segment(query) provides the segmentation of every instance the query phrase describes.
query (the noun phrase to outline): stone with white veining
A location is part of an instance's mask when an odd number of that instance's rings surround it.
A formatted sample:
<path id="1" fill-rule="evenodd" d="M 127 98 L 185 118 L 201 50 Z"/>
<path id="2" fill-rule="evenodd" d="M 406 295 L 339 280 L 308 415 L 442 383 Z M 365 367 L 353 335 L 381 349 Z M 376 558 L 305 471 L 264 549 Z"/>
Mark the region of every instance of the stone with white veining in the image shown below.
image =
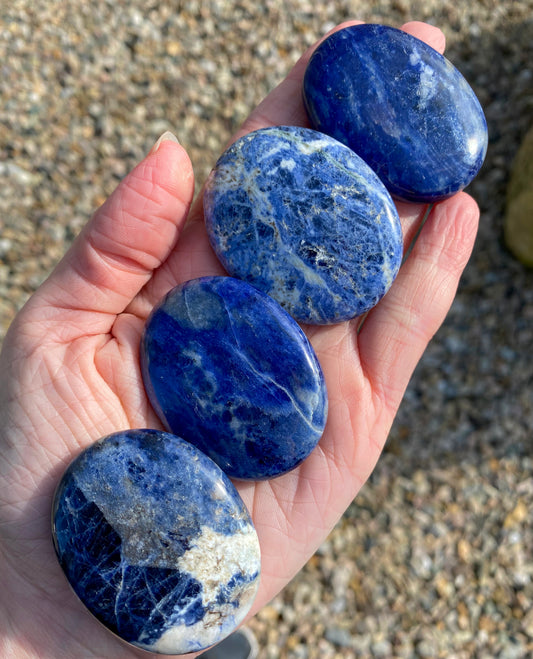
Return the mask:
<path id="1" fill-rule="evenodd" d="M 357 152 L 380 177 L 393 196 L 414 202 L 433 202 L 449 197 L 468 185 L 480 169 L 487 150 L 487 126 L 482 109 L 472 89 L 459 71 L 443 56 L 425 43 L 401 30 L 382 25 L 367 24 L 348 27 L 335 32 L 320 44 L 309 61 L 304 77 L 303 90 L 304 101 L 312 127 L 336 138 Z"/>
<path id="2" fill-rule="evenodd" d="M 207 182 L 204 195 L 206 225 L 212 246 L 229 274 L 247 281 L 272 296 L 298 321 L 313 324 L 331 324 L 351 319 L 366 312 L 380 300 L 390 287 L 398 271 L 402 255 L 402 233 L 398 216 L 390 195 L 374 172 L 351 150 L 333 138 L 307 128 L 279 126 L 259 130 L 246 135 L 230 146 L 218 161 Z"/>
<path id="3" fill-rule="evenodd" d="M 210 459 L 181 438 L 157 430 L 133 430 L 115 433 L 92 445 L 76 458 L 62 477 L 54 499 L 53 514 L 53 534 L 58 559 L 73 589 L 92 614 L 114 633 L 136 647 L 163 654 L 182 654 L 203 649 L 223 639 L 240 624 L 251 607 L 259 583 L 260 555 L 257 535 L 244 504 L 229 479 Z"/>
<path id="4" fill-rule="evenodd" d="M 263 479 L 277 476 L 296 467 L 312 452 L 322 435 L 327 417 L 327 392 L 320 364 L 307 338 L 296 322 L 270 297 L 243 281 L 228 277 L 203 277 L 177 286 L 155 307 L 146 324 L 141 347 L 141 362 L 144 384 L 152 405 L 167 428 L 192 443 L 212 459 L 231 477 L 242 479 Z"/>

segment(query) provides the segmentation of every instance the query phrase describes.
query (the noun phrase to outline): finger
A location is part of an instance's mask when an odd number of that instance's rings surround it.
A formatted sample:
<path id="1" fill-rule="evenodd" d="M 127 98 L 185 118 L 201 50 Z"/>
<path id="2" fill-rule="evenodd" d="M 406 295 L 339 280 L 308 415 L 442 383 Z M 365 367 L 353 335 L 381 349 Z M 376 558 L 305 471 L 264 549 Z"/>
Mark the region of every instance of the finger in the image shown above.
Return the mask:
<path id="1" fill-rule="evenodd" d="M 415 37 L 425 42 L 430 46 L 442 54 L 445 49 L 445 35 L 439 28 L 419 21 L 412 21 L 404 24 L 401 29 Z"/>
<path id="2" fill-rule="evenodd" d="M 474 200 L 465 193 L 461 193 L 433 207 L 409 256 L 388 293 L 368 315 L 358 337 L 359 352 L 362 368 L 377 394 L 382 408 L 388 412 L 387 418 L 392 420 L 414 369 L 429 341 L 442 323 L 453 301 L 461 274 L 472 251 L 478 224 L 479 210 Z"/>
<path id="3" fill-rule="evenodd" d="M 46 318 L 49 323 L 60 322 L 64 324 L 75 313 L 80 323 L 84 320 L 80 313 L 91 314 L 91 326 L 85 330 L 100 333 L 113 323 L 115 315 L 123 311 L 174 247 L 187 216 L 192 197 L 194 183 L 191 163 L 187 154 L 171 134 L 165 134 L 156 144 L 147 157 L 126 176 L 107 200 L 96 212 L 40 291 L 36 304 L 46 309 Z"/>
<path id="4" fill-rule="evenodd" d="M 402 228 L 404 258 L 416 237 L 421 225 L 430 209 L 432 205 L 426 204 L 416 204 L 399 201 L 394 201 L 399 214 Z"/>

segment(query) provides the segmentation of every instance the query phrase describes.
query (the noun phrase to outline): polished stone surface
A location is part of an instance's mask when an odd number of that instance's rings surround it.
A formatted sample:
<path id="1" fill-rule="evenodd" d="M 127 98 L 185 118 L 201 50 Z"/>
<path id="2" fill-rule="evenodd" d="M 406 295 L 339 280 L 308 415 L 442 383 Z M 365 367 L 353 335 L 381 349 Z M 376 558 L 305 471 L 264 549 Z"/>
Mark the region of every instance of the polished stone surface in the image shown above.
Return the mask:
<path id="1" fill-rule="evenodd" d="M 475 177 L 483 162 L 487 147 L 487 127 L 482 109 L 473 91 L 459 71 L 443 56 L 423 42 L 400 30 L 382 25 L 367 24 L 347 27 L 331 35 L 316 49 L 306 69 L 303 87 L 304 100 L 311 124 L 315 128 L 334 137 L 352 148 L 376 171 L 394 197 L 414 202 L 434 202 L 452 195 L 465 187 Z"/>
<path id="2" fill-rule="evenodd" d="M 228 475 L 241 479 L 263 479 L 273 477 L 293 469 L 309 455 L 322 435 L 327 413 L 327 395 L 323 375 L 314 351 L 297 323 L 271 298 L 243 281 L 227 277 L 207 277 L 187 282 L 173 289 L 154 310 L 146 324 L 141 347 L 141 362 L 145 388 L 155 410 L 168 428 L 196 446 L 215 461 Z"/>
<path id="3" fill-rule="evenodd" d="M 113 632 L 136 647 L 163 654 L 182 654 L 210 646 L 230 634 L 246 615 L 255 596 L 259 581 L 260 557 L 258 540 L 247 511 L 234 486 L 218 467 L 194 447 L 177 437 L 156 430 L 133 430 L 113 434 L 89 447 L 69 466 L 58 486 L 53 507 L 54 542 L 59 561 L 73 589 L 91 613 Z"/>
<path id="4" fill-rule="evenodd" d="M 274 127 L 253 132 L 238 140 L 221 156 L 207 182 L 204 198 L 206 224 L 211 243 L 219 259 L 230 274 L 248 281 L 273 297 L 298 321 L 315 324 L 329 324 L 351 319 L 373 307 L 387 291 L 396 276 L 402 257 L 402 233 L 397 213 L 390 196 L 374 172 L 350 149 L 330 137 L 309 129 L 294 127 Z"/>

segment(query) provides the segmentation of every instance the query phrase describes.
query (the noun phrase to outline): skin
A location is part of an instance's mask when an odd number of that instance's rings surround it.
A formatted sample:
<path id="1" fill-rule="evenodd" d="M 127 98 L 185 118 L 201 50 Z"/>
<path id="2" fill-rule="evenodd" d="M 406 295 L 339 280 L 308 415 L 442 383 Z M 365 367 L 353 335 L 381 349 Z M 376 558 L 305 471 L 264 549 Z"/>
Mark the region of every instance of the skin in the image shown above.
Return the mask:
<path id="1" fill-rule="evenodd" d="M 193 180 L 191 163 L 183 147 L 167 138 L 149 153 L 96 212 L 52 274 L 17 315 L 6 337 L 0 361 L 0 655 L 14 659 L 109 658 L 147 657 L 147 653 L 131 649 L 94 621 L 70 590 L 55 557 L 50 534 L 50 508 L 54 489 L 64 469 L 83 448 L 110 432 L 132 427 L 162 428 L 145 396 L 139 371 L 138 348 L 143 325 L 152 307 L 173 285 L 198 276 L 224 274 L 208 244 L 201 211 L 201 195 L 192 208 Z M 366 318 L 326 327 L 305 328 L 321 362 L 329 391 L 329 418 L 324 436 L 311 456 L 295 471 L 270 481 L 236 485 L 254 519 L 262 549 L 262 579 L 253 614 L 281 590 L 317 549 L 370 475 L 381 452 L 411 375 L 427 344 L 445 318 L 473 246 L 479 214 L 476 203 L 464 192 L 434 206 L 390 291 Z M 305 53 L 286 78 L 254 111 L 234 139 L 252 130 L 274 124 L 307 125 L 301 98 L 302 77 L 312 49 Z M 408 248 L 427 209 L 420 205 L 397 203 Z M 443 52 L 444 36 L 436 27 L 410 22 L 402 28 Z"/>

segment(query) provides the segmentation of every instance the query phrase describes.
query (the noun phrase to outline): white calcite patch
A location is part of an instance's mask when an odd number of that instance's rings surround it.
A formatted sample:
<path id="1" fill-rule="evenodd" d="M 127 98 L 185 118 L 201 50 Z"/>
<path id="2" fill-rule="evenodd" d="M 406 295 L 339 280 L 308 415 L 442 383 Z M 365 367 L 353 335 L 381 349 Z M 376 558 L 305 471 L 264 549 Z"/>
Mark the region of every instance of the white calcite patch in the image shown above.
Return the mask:
<path id="1" fill-rule="evenodd" d="M 204 617 L 193 625 L 177 625 L 167 630 L 155 644 L 143 647 L 148 650 L 166 654 L 176 653 L 176 648 L 182 648 L 182 652 L 194 651 L 215 644 L 230 633 L 243 621 L 251 606 L 259 585 L 260 553 L 258 539 L 253 527 L 248 527 L 242 532 L 227 536 L 216 532 L 204 525 L 201 535 L 196 539 L 195 545 L 180 558 L 178 565 L 180 571 L 186 572 L 203 584 L 202 599 L 203 606 L 208 608 Z M 257 573 L 256 578 L 243 584 L 237 584 L 234 590 L 222 604 L 216 603 L 216 599 L 234 575 L 240 573 L 251 576 Z M 239 607 L 233 606 L 236 600 Z"/>
<path id="2" fill-rule="evenodd" d="M 222 587 L 237 573 L 252 574 L 260 570 L 260 553 L 258 539 L 254 530 L 250 527 L 235 535 L 226 535 L 218 533 L 204 525 L 201 535 L 195 540 L 195 545 L 180 558 L 177 566 L 180 571 L 188 573 L 203 584 L 203 591 L 202 602 L 205 606 L 216 599 Z"/>
<path id="3" fill-rule="evenodd" d="M 294 159 L 283 159 L 280 163 L 280 167 L 288 170 L 291 171 L 296 167 L 296 163 Z"/>
<path id="4" fill-rule="evenodd" d="M 419 71 L 420 79 L 418 90 L 418 106 L 420 110 L 426 109 L 430 101 L 436 95 L 438 79 L 433 68 L 425 64 L 422 64 Z"/>

